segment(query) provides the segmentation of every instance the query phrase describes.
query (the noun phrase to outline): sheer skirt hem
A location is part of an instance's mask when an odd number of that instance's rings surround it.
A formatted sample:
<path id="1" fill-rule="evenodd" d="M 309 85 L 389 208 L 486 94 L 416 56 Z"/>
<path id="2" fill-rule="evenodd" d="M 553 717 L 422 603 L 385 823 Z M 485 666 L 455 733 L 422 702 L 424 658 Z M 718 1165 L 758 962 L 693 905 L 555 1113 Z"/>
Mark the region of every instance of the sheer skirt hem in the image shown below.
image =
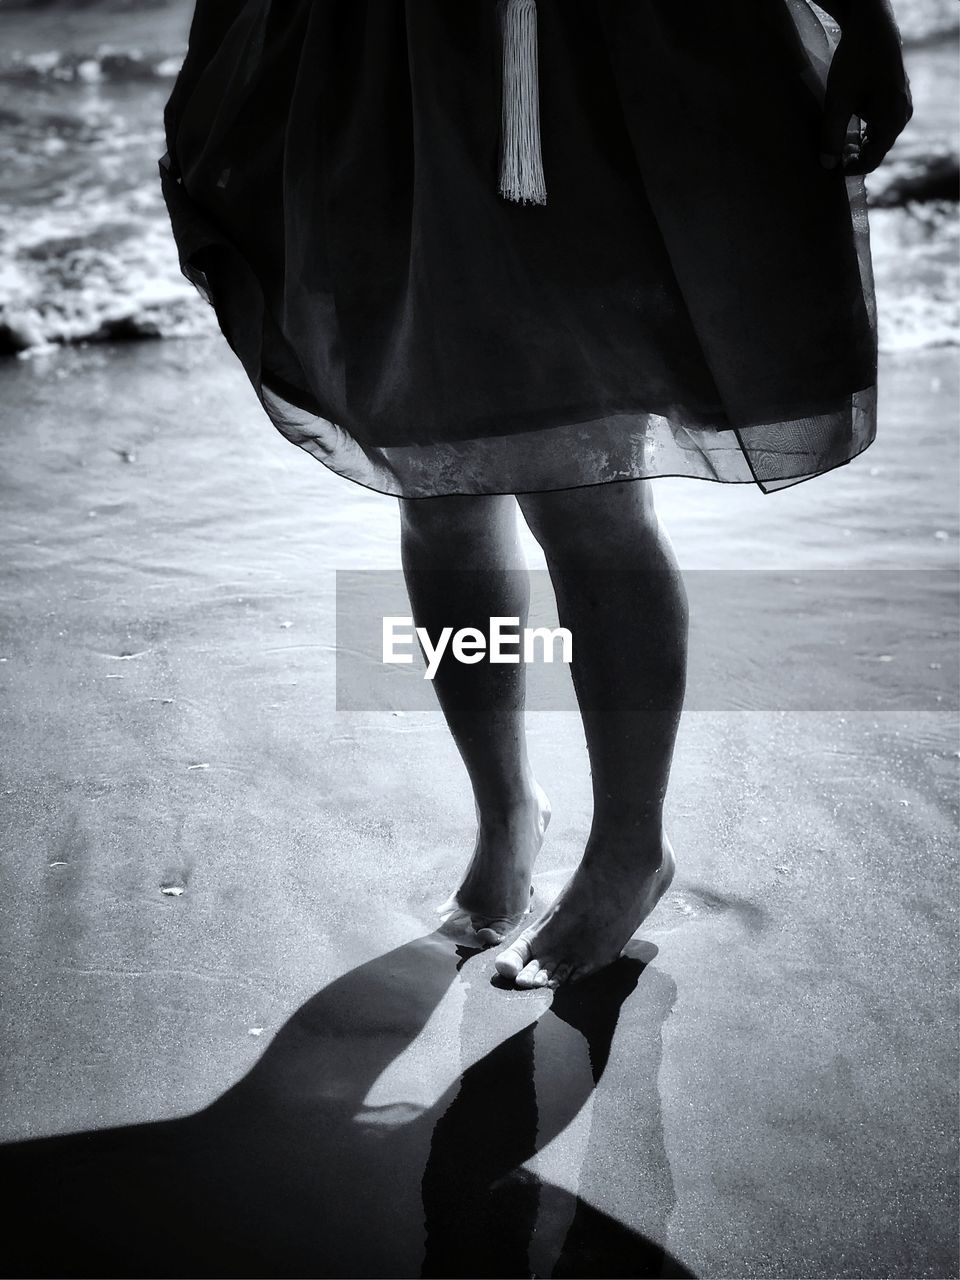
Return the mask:
<path id="1" fill-rule="evenodd" d="M 612 482 L 670 476 L 737 484 L 754 483 L 766 494 L 792 486 L 850 462 L 873 443 L 876 388 L 866 388 L 830 411 L 782 422 L 720 428 L 695 425 L 642 409 L 582 417 L 507 435 L 399 446 L 363 446 L 350 431 L 296 406 L 263 381 L 257 389 L 262 406 L 281 434 L 334 472 L 376 492 L 409 498 L 540 492 L 593 486 Z"/>

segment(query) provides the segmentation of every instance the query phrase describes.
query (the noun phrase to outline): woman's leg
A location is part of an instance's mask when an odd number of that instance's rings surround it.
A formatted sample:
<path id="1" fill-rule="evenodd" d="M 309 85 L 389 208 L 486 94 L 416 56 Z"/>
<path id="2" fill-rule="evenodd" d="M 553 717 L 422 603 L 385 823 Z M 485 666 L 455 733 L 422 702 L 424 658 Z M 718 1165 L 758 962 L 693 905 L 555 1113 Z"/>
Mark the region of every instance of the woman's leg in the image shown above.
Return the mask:
<path id="1" fill-rule="evenodd" d="M 522 664 L 463 664 L 447 657 L 439 666 L 434 683 L 440 705 L 469 775 L 477 808 L 478 834 L 474 853 L 461 886 L 445 906 L 467 910 L 484 942 L 498 942 L 529 907 L 533 864 L 550 814 L 546 798 L 535 784 L 527 755 L 524 725 L 524 669 Z M 487 635 L 491 616 L 517 617 L 525 626 L 529 600 L 529 582 L 518 537 L 516 500 L 508 496 L 452 497 L 401 500 L 401 547 L 404 572 L 416 626 L 425 627 L 434 643 L 444 627 L 475 627 Z"/>
<path id="2" fill-rule="evenodd" d="M 560 620 L 573 634 L 572 673 L 586 733 L 594 793 L 594 821 L 580 867 L 553 905 L 496 959 L 498 970 L 521 986 L 544 985 L 587 974 L 614 959 L 669 885 L 674 869 L 673 854 L 662 828 L 662 810 L 685 685 L 687 618 L 686 595 L 670 542 L 656 519 L 651 482 L 638 480 L 551 493 L 518 495 L 523 513 L 545 552 L 557 596 Z"/>

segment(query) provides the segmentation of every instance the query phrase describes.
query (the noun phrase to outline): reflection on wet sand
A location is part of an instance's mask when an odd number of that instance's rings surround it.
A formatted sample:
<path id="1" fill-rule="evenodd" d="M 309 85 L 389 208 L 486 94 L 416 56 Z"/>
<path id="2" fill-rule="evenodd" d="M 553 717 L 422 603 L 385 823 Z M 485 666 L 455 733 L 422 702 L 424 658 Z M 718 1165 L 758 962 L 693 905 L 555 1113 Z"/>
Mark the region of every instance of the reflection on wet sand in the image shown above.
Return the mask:
<path id="1" fill-rule="evenodd" d="M 8 1275 L 269 1276 L 689 1276 L 654 1240 L 663 1240 L 673 1198 L 662 1143 L 656 1076 L 662 1022 L 672 1007 L 673 984 L 638 958 L 626 956 L 602 975 L 549 996 L 496 990 L 483 959 L 436 932 L 382 955 L 331 983 L 293 1014 L 248 1075 L 205 1110 L 184 1119 L 12 1144 L 0 1149 L 0 1161 L 10 1225 L 2 1270 Z M 644 1180 L 638 1214 L 653 1238 L 640 1234 L 524 1167 L 578 1117 L 594 1096 L 609 1061 L 618 1017 L 639 982 L 649 983 L 653 997 L 637 1004 L 646 1026 L 631 1028 L 631 1043 L 651 1046 L 630 1068 L 637 1083 L 623 1100 L 609 1090 L 596 1097 L 582 1169 L 570 1170 L 582 1194 L 603 1171 L 605 1143 L 615 1139 L 618 1106 L 645 1106 L 656 1178 Z M 453 1058 L 452 1081 L 429 1106 L 422 1101 L 424 1087 L 444 1078 L 444 1045 Z M 401 1096 L 378 1102 L 388 1080 Z M 417 1038 L 428 1047 L 417 1063 Z"/>

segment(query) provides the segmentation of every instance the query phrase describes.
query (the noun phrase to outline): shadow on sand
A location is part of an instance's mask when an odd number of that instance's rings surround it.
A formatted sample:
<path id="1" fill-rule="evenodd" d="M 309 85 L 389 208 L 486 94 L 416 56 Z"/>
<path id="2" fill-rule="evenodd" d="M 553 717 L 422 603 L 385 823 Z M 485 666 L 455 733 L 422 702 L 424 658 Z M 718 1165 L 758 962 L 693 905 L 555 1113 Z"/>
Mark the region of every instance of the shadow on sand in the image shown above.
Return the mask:
<path id="1" fill-rule="evenodd" d="M 606 1068 L 621 1008 L 644 974 L 644 961 L 626 956 L 600 976 L 556 993 L 548 1006 L 540 994 L 495 991 L 475 954 L 439 931 L 408 943 L 345 974 L 308 1001 L 287 1021 L 249 1074 L 203 1111 L 181 1119 L 16 1143 L 0 1148 L 6 1222 L 0 1267 L 6 1276 L 455 1277 L 660 1277 L 692 1275 L 651 1240 L 521 1167 L 572 1122 L 592 1095 Z M 460 1032 L 446 1039 L 459 1059 L 450 1084 L 433 1105 L 399 1101 L 368 1105 L 373 1086 L 421 1033 L 454 983 L 462 986 Z M 611 1179 L 599 1160 L 618 1125 L 618 1107 L 653 1108 L 647 1131 L 662 1146 L 656 1079 L 662 1022 L 672 1006 L 672 984 L 653 969 L 655 1019 L 629 1034 L 651 1046 L 635 1067 L 640 1084 L 627 1100 L 598 1096 L 576 1186 L 583 1192 L 590 1172 L 609 1189 Z M 653 1221 L 662 1240 L 674 1195 L 664 1154 L 654 1152 Z M 490 1012 L 498 999 L 514 1020 L 493 1048 Z"/>

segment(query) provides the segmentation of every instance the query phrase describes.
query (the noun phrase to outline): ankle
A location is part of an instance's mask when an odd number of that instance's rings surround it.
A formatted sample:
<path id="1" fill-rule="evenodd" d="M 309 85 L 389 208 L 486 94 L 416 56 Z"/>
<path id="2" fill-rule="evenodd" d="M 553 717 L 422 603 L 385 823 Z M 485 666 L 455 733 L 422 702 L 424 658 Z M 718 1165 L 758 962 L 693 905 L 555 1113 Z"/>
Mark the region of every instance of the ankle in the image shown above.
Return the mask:
<path id="1" fill-rule="evenodd" d="M 528 790 L 518 790 L 506 795 L 501 795 L 478 806 L 480 826 L 486 830 L 502 830 L 526 823 L 539 812 L 539 800 L 536 790 L 532 787 Z"/>
<path id="2" fill-rule="evenodd" d="M 538 809 L 540 793 L 533 771 L 523 751 L 519 762 L 514 769 L 502 771 L 497 779 L 486 780 L 481 788 L 474 783 L 473 792 L 476 811 L 482 825 L 502 826 L 513 822 Z"/>
<path id="3" fill-rule="evenodd" d="M 588 862 L 595 855 L 606 861 L 618 850 L 626 857 L 634 861 L 638 859 L 654 862 L 658 861 L 665 843 L 665 836 L 662 813 L 626 812 L 618 811 L 595 815 L 583 858 Z"/>

